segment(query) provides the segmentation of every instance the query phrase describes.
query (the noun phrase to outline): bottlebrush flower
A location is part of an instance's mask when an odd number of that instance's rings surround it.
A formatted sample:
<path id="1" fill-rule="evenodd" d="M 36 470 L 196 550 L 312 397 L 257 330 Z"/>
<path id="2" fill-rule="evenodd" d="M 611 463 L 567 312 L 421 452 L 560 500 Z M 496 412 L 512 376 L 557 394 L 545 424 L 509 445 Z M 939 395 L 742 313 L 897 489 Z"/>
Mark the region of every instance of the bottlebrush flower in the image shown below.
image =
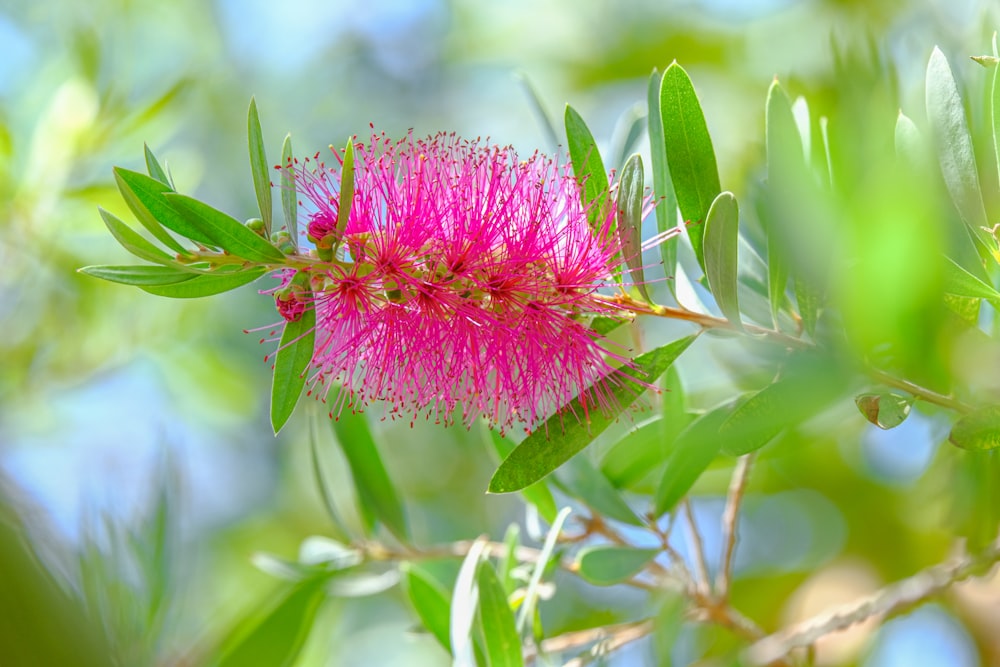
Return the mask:
<path id="1" fill-rule="evenodd" d="M 596 294 L 620 261 L 621 247 L 612 229 L 613 211 L 592 231 L 580 200 L 579 185 L 567 167 L 537 153 L 522 161 L 512 149 L 442 134 L 421 141 L 409 135 L 396 143 L 374 133 L 369 144 L 356 144 L 354 196 L 342 237 L 336 239 L 343 257 L 311 272 L 309 296 L 285 294 L 279 309 L 285 318 L 301 316 L 297 300 L 307 299 L 316 312 L 315 346 L 309 379 L 312 393 L 325 399 L 333 386 L 340 386 L 330 414 L 380 401 L 390 417 L 426 417 L 450 424 L 458 413 L 467 426 L 481 416 L 502 430 L 520 422 L 531 428 L 566 404 L 579 419 L 615 400 L 609 393 L 627 359 L 604 348 L 600 339 L 578 318 L 616 310 Z M 336 233 L 342 156 L 334 150 L 338 164 L 330 167 L 316 158 L 289 164 L 309 219 L 308 234 L 315 241 Z"/>

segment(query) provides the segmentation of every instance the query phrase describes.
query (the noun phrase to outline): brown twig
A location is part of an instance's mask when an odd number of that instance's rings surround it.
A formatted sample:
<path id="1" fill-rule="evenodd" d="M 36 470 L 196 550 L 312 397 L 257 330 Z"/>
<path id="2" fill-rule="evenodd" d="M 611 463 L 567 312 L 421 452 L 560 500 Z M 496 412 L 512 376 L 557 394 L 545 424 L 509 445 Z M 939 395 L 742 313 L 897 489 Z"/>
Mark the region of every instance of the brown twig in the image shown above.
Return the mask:
<path id="1" fill-rule="evenodd" d="M 873 594 L 847 604 L 837 606 L 811 618 L 763 638 L 744 651 L 744 659 L 751 665 L 768 665 L 783 658 L 794 649 L 811 645 L 823 636 L 843 629 L 874 616 L 886 615 L 928 598 L 961 580 L 976 574 L 1000 561 L 1000 538 L 981 553 L 931 567 L 913 576 L 885 587 Z"/>
<path id="2" fill-rule="evenodd" d="M 694 518 L 690 500 L 686 499 L 681 503 L 690 534 L 697 577 L 696 582 L 698 590 L 706 599 L 711 595 L 711 586 L 704 546 Z"/>
<path id="3" fill-rule="evenodd" d="M 610 653 L 653 632 L 653 620 L 645 620 L 605 626 L 567 633 L 543 640 L 541 644 L 541 654 L 558 653 L 589 645 L 596 644 L 587 656 L 580 656 L 566 663 L 562 667 L 582 667 L 592 657 Z M 537 657 L 538 651 L 530 647 L 525 654 L 526 661 L 531 662 Z"/>
<path id="4" fill-rule="evenodd" d="M 720 568 L 716 580 L 716 590 L 719 600 L 724 601 L 728 599 L 731 580 L 733 557 L 737 540 L 737 528 L 738 516 L 748 480 L 751 467 L 755 454 L 751 453 L 738 459 L 729 487 L 724 511 L 722 517 L 722 531 L 723 545 Z"/>

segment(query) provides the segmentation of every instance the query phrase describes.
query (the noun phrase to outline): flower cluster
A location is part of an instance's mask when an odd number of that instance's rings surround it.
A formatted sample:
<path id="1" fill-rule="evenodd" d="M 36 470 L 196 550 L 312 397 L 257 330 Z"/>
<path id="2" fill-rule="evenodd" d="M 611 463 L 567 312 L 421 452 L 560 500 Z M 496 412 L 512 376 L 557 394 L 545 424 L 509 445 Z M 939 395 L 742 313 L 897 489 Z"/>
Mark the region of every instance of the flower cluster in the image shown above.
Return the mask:
<path id="1" fill-rule="evenodd" d="M 620 259 L 621 247 L 612 229 L 613 210 L 593 230 L 569 168 L 537 153 L 521 161 L 512 149 L 442 134 L 419 141 L 410 136 L 396 142 L 375 134 L 368 144 L 356 144 L 355 190 L 345 228 L 337 232 L 342 155 L 334 151 L 338 164 L 331 168 L 316 158 L 290 164 L 302 205 L 309 214 L 308 237 L 320 248 L 338 248 L 337 256 L 320 271 L 312 271 L 307 292 L 282 292 L 278 310 L 289 320 L 302 315 L 301 301 L 316 309 L 315 349 L 310 374 L 311 392 L 325 399 L 332 386 L 340 386 L 331 413 L 380 400 L 390 417 L 428 417 L 447 423 L 459 419 L 468 425 L 481 416 L 502 430 L 520 422 L 531 428 L 566 404 L 580 418 L 614 400 L 609 391 L 620 380 L 616 368 L 628 361 L 602 347 L 602 340 L 584 324 L 584 317 L 613 311 L 596 293 Z"/>

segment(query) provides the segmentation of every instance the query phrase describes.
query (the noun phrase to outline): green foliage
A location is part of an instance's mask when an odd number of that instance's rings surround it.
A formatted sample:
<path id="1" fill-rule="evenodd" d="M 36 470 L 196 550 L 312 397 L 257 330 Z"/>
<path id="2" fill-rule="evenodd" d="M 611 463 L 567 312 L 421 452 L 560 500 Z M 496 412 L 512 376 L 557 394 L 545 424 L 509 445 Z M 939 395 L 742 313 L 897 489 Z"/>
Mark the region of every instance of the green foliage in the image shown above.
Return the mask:
<path id="1" fill-rule="evenodd" d="M 612 546 L 595 546 L 582 549 L 577 555 L 577 564 L 579 575 L 586 581 L 595 585 L 606 586 L 620 583 L 643 571 L 650 562 L 660 553 L 660 549 L 638 549 L 630 547 Z"/>
<path id="2" fill-rule="evenodd" d="M 705 273 L 712 292 L 720 309 L 729 321 L 738 328 L 742 328 L 738 296 L 737 256 L 739 225 L 739 211 L 737 201 L 731 193 L 723 192 L 716 197 L 707 214 L 704 231 L 704 259 Z"/>
<path id="3" fill-rule="evenodd" d="M 574 173 L 581 184 L 581 198 L 592 228 L 599 230 L 606 220 L 609 188 L 608 177 L 594 137 L 583 119 L 575 109 L 567 104 L 564 121 L 568 145 Z"/>
<path id="4" fill-rule="evenodd" d="M 270 416 L 272 427 L 277 435 L 291 415 L 305 385 L 307 369 L 313 356 L 315 339 L 315 309 L 307 309 L 298 320 L 287 322 L 283 331 L 274 360 Z"/>
<path id="5" fill-rule="evenodd" d="M 641 250 L 641 227 L 643 210 L 643 168 L 641 158 L 638 154 L 634 154 L 628 160 L 622 170 L 618 185 L 617 216 L 617 228 L 623 255 L 633 282 L 646 300 L 650 301 L 645 283 Z"/>
<path id="6" fill-rule="evenodd" d="M 248 114 L 248 146 L 253 184 L 266 236 L 270 236 L 272 227 L 272 216 L 273 212 L 270 177 L 270 169 L 266 155 L 259 116 L 255 99 L 251 98 Z"/>

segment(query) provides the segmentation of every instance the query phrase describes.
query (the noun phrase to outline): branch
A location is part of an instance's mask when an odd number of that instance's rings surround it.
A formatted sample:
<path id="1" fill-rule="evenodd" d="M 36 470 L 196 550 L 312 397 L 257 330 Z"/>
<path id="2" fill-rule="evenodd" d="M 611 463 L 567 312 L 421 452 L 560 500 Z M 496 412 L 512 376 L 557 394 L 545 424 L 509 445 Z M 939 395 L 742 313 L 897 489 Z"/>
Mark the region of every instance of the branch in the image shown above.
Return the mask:
<path id="1" fill-rule="evenodd" d="M 700 534 L 697 528 L 689 500 L 685 499 L 682 505 L 686 521 L 690 531 L 693 550 L 693 559 L 695 564 L 697 576 L 697 583 L 696 587 L 699 593 L 707 599 L 711 594 L 711 587 L 704 547 Z"/>
<path id="2" fill-rule="evenodd" d="M 631 642 L 640 639 L 653 631 L 653 620 L 645 620 L 593 628 L 564 634 L 541 641 L 541 654 L 558 653 L 597 643 L 587 655 L 579 656 L 566 663 L 562 667 L 581 667 L 589 662 L 590 658 L 608 654 Z M 539 652 L 532 647 L 525 652 L 526 662 L 533 662 Z"/>
<path id="3" fill-rule="evenodd" d="M 996 564 L 1000 559 L 1000 538 L 981 553 L 931 567 L 913 576 L 890 585 L 865 598 L 846 604 L 837 606 L 812 618 L 765 637 L 748 648 L 743 655 L 749 665 L 767 665 L 781 659 L 794 649 L 811 645 L 821 637 L 843 629 L 874 616 L 889 614 L 935 595 L 958 581 L 981 573 L 983 568 Z"/>
<path id="4" fill-rule="evenodd" d="M 728 599 L 731 578 L 733 557 L 737 540 L 737 523 L 739 511 L 749 477 L 750 471 L 754 457 L 754 452 L 739 458 L 730 483 L 725 507 L 722 517 L 723 548 L 720 568 L 716 580 L 717 594 L 720 600 Z"/>

